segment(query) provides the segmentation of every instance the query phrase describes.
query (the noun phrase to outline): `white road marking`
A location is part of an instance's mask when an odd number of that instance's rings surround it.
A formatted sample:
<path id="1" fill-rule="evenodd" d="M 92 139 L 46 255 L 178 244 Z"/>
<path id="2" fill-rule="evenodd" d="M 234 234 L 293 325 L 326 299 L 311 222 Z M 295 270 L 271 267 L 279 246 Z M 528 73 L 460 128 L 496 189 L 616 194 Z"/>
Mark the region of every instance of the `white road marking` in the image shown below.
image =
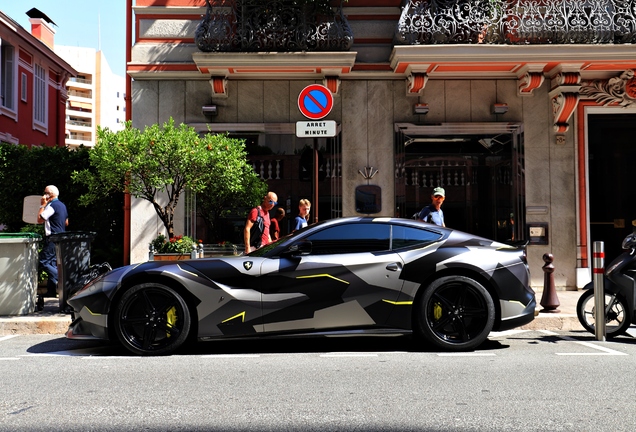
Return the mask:
<path id="1" fill-rule="evenodd" d="M 13 338 L 19 336 L 17 335 L 5 335 L 7 336 L 0 337 L 0 342 Z"/>
<path id="2" fill-rule="evenodd" d="M 15 357 L 13 358 L 0 358 L 0 361 L 9 360 L 19 360 L 19 358 L 15 358 Z"/>
<path id="3" fill-rule="evenodd" d="M 502 337 L 510 336 L 530 331 L 531 330 L 513 329 L 509 330 L 497 332 L 494 331 L 489 333 L 489 338 Z"/>
<path id="4" fill-rule="evenodd" d="M 577 340 L 568 336 L 563 336 L 553 332 L 545 330 L 540 331 L 545 334 L 550 335 L 556 336 L 564 340 L 573 342 L 586 347 L 603 351 L 602 353 L 595 352 L 591 353 L 555 353 L 556 355 L 567 356 L 596 356 L 600 355 L 605 356 L 619 356 L 628 355 L 628 354 L 595 344 L 587 342 Z"/>

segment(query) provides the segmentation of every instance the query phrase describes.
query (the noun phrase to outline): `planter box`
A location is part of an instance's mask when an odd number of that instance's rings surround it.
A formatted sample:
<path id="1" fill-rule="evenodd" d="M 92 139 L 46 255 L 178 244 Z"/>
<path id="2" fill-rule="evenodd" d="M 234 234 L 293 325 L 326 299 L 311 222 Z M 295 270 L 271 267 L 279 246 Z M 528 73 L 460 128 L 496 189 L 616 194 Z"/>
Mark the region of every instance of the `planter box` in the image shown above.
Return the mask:
<path id="1" fill-rule="evenodd" d="M 35 311 L 37 301 L 38 265 L 38 244 L 41 239 L 39 235 L 35 235 L 31 233 L 0 233 L 0 315 L 28 315 Z"/>
<path id="2" fill-rule="evenodd" d="M 191 258 L 191 254 L 169 253 L 161 253 L 159 254 L 154 254 L 154 261 L 165 261 L 182 260 L 186 260 Z"/>

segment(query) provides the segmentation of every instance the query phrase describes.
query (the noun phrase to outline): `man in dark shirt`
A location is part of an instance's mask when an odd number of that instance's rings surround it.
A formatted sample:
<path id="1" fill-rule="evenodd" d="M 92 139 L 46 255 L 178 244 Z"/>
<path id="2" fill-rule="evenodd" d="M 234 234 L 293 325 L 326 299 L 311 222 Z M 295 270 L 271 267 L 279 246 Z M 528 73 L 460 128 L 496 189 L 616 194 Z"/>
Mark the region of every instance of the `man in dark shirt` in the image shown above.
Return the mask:
<path id="1" fill-rule="evenodd" d="M 45 233 L 43 247 L 39 257 L 40 264 L 48 274 L 47 297 L 55 297 L 58 280 L 58 273 L 55 244 L 49 240 L 50 235 L 65 232 L 68 221 L 68 213 L 65 205 L 59 199 L 59 191 L 56 186 L 50 185 L 45 188 L 44 194 L 41 199 L 41 205 L 38 214 L 38 223 L 44 223 Z"/>
<path id="2" fill-rule="evenodd" d="M 444 216 L 443 212 L 441 207 L 445 199 L 445 190 L 440 187 L 435 187 L 431 195 L 431 199 L 432 203 L 424 207 L 420 212 L 418 216 L 419 220 L 435 224 L 439 226 L 445 227 Z"/>

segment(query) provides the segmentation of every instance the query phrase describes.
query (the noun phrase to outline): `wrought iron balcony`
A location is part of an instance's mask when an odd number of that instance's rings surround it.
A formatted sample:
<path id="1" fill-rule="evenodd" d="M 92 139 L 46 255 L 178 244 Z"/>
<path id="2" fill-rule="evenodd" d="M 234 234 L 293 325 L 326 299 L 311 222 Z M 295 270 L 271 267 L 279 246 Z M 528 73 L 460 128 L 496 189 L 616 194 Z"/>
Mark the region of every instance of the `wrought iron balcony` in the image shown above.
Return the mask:
<path id="1" fill-rule="evenodd" d="M 402 12 L 396 34 L 396 43 L 409 45 L 428 44 L 463 44 L 478 43 L 501 44 L 620 44 L 636 42 L 636 3 L 632 0 L 408 0 Z"/>
<path id="2" fill-rule="evenodd" d="M 206 14 L 202 19 L 195 32 L 195 42 L 200 50 L 206 52 L 285 52 L 308 51 L 348 51 L 353 43 L 353 33 L 346 18 L 343 13 L 341 5 L 334 10 L 326 0 L 206 0 L 207 6 Z"/>

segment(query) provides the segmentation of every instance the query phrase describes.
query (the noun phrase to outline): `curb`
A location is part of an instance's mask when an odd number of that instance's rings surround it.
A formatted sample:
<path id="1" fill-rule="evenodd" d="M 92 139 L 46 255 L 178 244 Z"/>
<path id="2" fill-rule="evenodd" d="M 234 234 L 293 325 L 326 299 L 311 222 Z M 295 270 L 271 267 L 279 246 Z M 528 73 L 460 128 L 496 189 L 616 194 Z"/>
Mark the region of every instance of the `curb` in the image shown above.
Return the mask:
<path id="1" fill-rule="evenodd" d="M 562 314 L 564 315 L 544 315 L 536 316 L 532 322 L 521 327 L 518 329 L 527 330 L 563 331 L 584 330 L 579 321 L 577 315 Z"/>
<path id="2" fill-rule="evenodd" d="M 36 317 L 18 317 L 0 318 L 0 336 L 15 335 L 44 334 L 54 334 L 65 335 L 71 322 L 70 316 L 63 315 L 43 319 Z"/>

